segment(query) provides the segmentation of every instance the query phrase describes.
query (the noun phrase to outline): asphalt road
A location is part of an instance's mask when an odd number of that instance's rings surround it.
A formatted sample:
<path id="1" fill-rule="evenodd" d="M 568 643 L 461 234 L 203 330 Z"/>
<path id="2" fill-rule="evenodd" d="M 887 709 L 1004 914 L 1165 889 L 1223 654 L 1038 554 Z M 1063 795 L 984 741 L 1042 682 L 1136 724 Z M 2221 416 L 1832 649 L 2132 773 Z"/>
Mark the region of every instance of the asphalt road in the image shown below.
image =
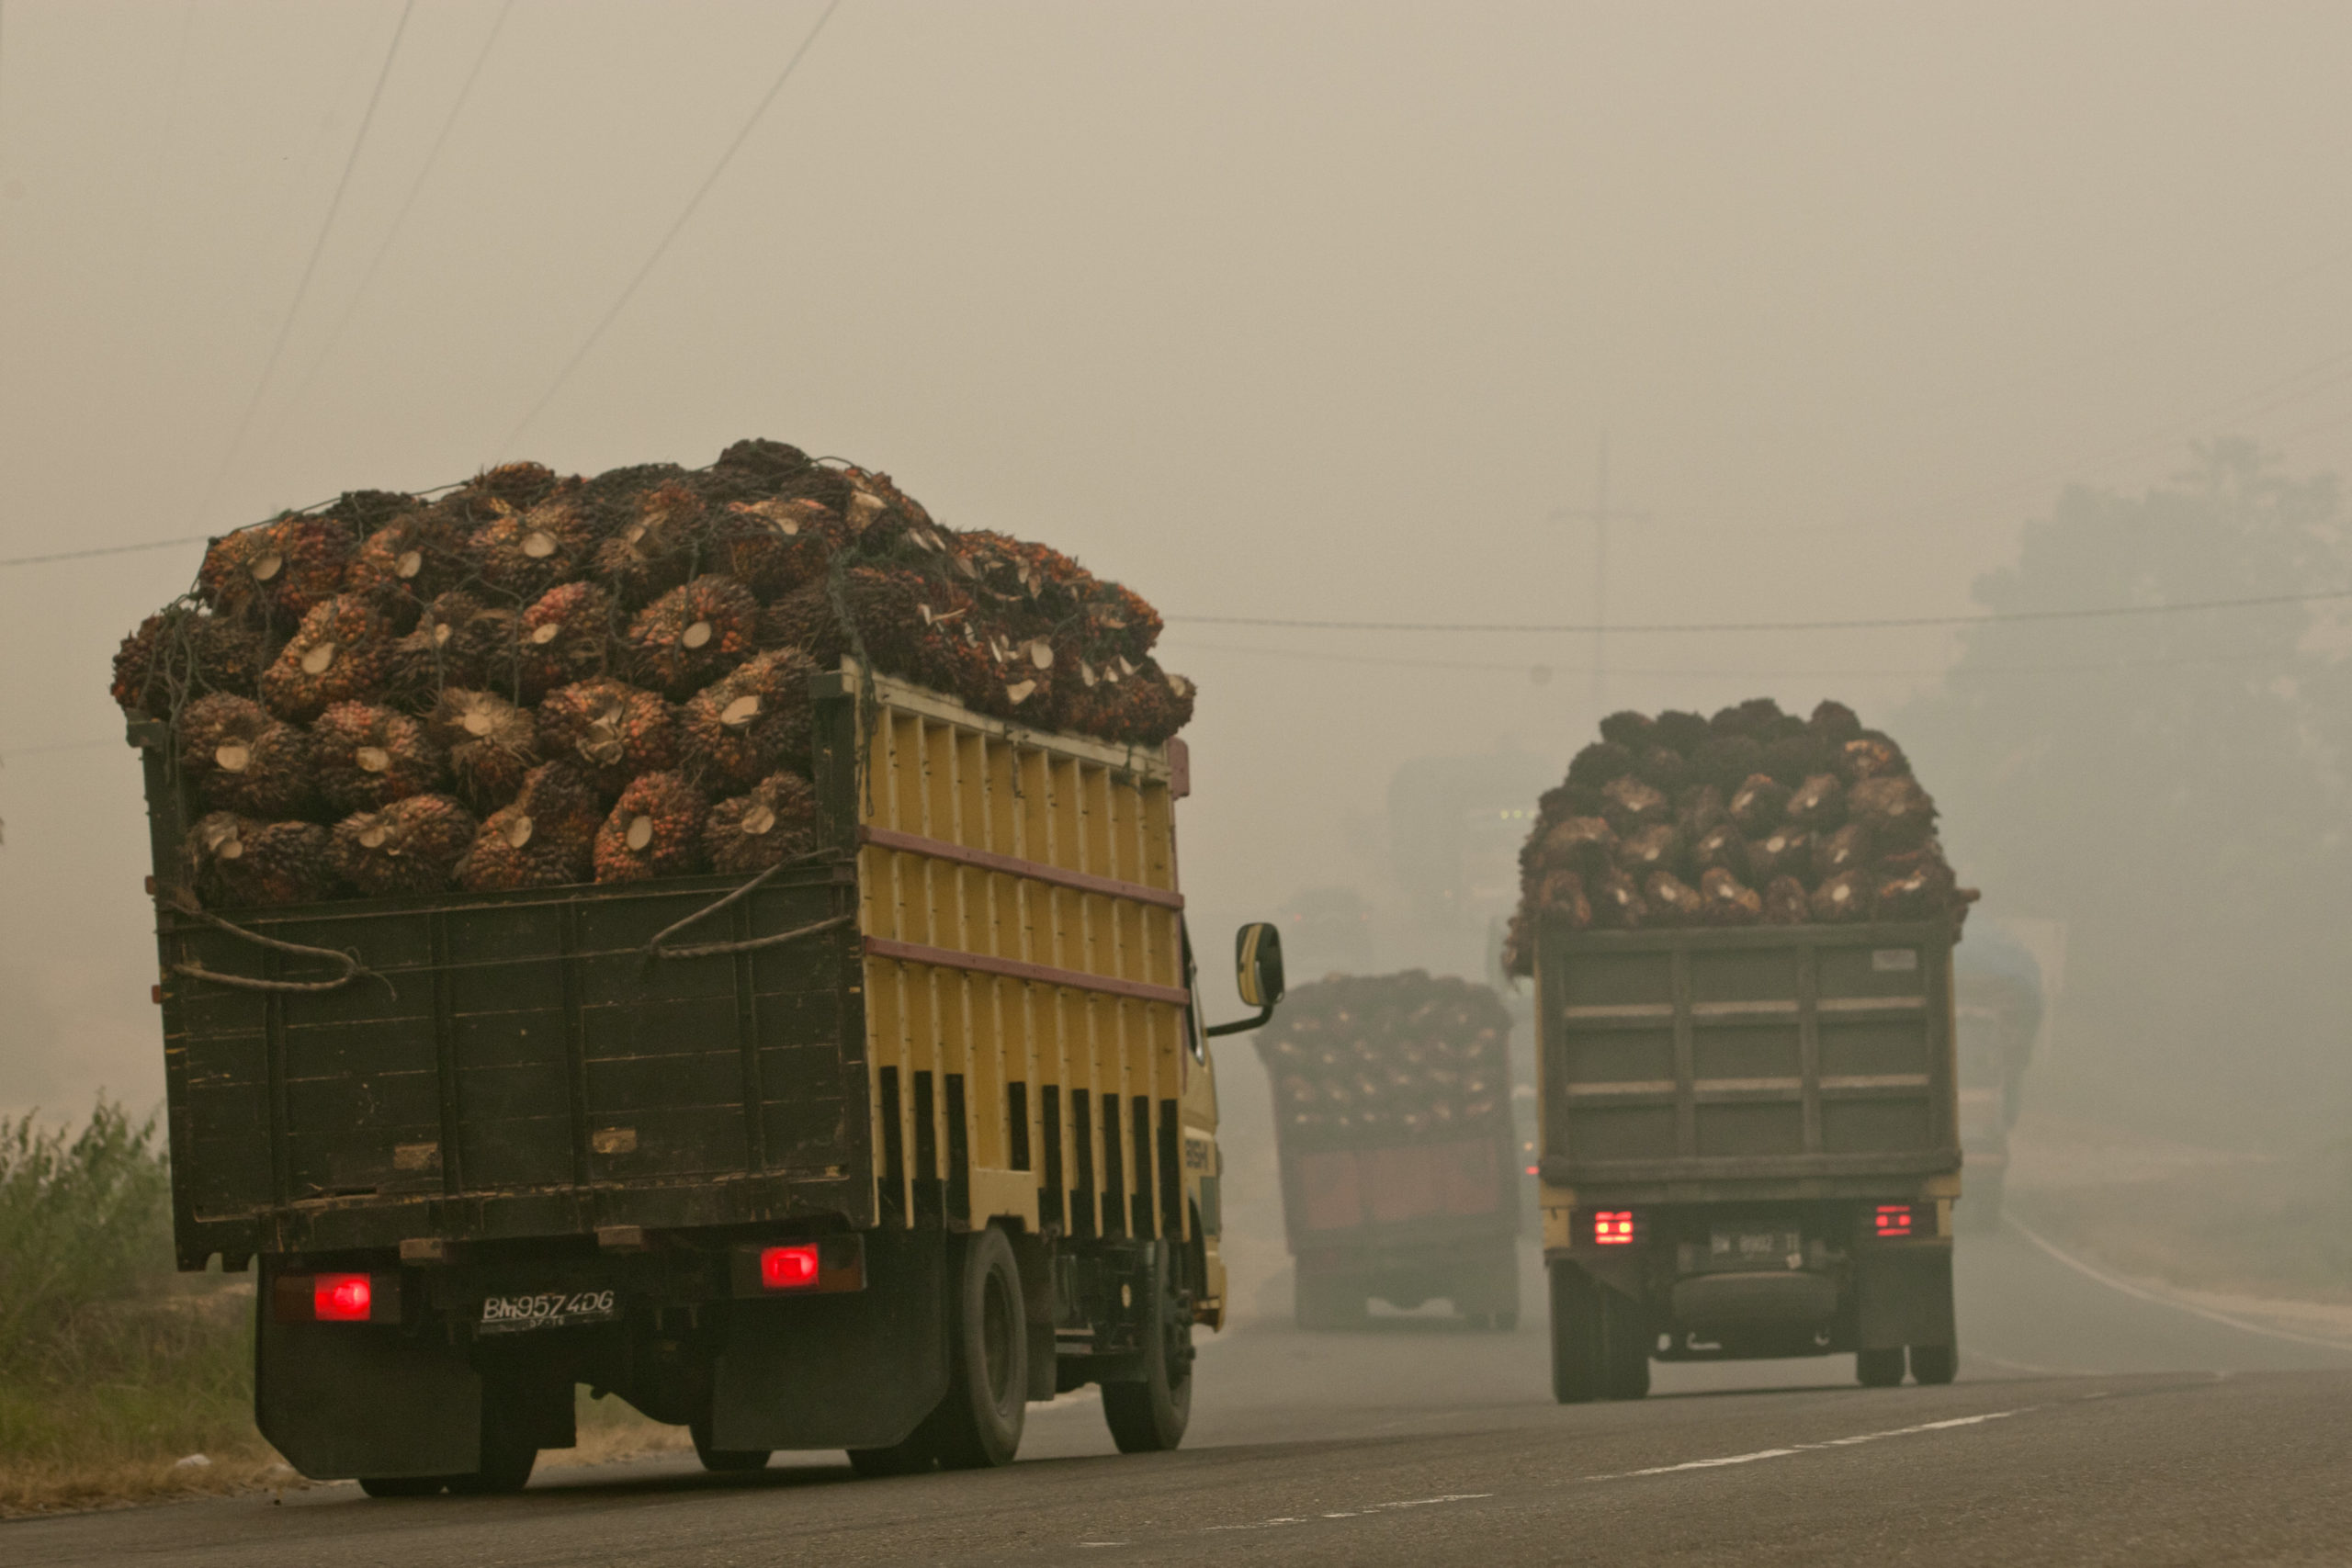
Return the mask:
<path id="1" fill-rule="evenodd" d="M 1225 1562 L 1315 1564 L 1781 1562 L 2352 1563 L 2352 1353 L 2264 1336 L 2116 1291 L 2008 1233 L 1962 1244 L 1963 1379 L 1951 1388 L 1863 1391 L 1851 1383 L 1851 1359 L 1661 1369 L 1649 1401 L 1563 1408 L 1550 1402 L 1535 1285 L 1521 1333 L 1486 1336 L 1408 1318 L 1354 1335 L 1310 1335 L 1263 1324 L 1224 1335 L 1201 1357 L 1193 1435 L 1179 1454 L 1117 1457 L 1087 1395 L 1033 1409 L 1022 1463 L 1000 1472 L 859 1483 L 835 1454 L 782 1456 L 757 1478 L 718 1480 L 675 1460 L 548 1472 L 522 1497 L 377 1502 L 345 1485 L 268 1498 L 209 1501 L 0 1527 L 0 1562 L 85 1563 L 434 1565 Z"/>

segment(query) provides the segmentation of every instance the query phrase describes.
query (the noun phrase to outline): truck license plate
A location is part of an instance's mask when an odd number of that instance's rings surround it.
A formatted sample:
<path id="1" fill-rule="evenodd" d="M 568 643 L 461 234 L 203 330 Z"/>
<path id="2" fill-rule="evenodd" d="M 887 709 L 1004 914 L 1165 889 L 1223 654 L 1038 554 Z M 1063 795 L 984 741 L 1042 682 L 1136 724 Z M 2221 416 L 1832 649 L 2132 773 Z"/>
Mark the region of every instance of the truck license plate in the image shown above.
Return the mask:
<path id="1" fill-rule="evenodd" d="M 509 1333 L 611 1321 L 617 1316 L 616 1293 L 611 1288 L 574 1292 L 559 1292 L 488 1297 L 484 1302 L 477 1330 L 483 1334 Z"/>
<path id="2" fill-rule="evenodd" d="M 1733 1263 L 1747 1267 L 1771 1266 L 1802 1267 L 1804 1248 L 1799 1232 L 1717 1232 L 1711 1235 L 1711 1258 L 1719 1264 Z"/>

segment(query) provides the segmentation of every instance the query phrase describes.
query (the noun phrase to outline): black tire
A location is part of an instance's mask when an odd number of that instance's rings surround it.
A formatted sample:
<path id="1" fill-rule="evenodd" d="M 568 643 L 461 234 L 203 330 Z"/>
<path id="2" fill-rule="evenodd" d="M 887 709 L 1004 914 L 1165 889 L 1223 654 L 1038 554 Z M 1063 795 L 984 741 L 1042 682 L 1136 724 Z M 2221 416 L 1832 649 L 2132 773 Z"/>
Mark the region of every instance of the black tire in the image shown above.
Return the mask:
<path id="1" fill-rule="evenodd" d="M 1565 1404 L 1599 1399 L 1629 1400 L 1645 1398 L 1650 1387 L 1650 1357 L 1654 1342 L 1642 1304 L 1595 1280 L 1574 1262 L 1555 1261 L 1550 1265 L 1552 1360 L 1555 1398 Z"/>
<path id="2" fill-rule="evenodd" d="M 1901 1347 L 1892 1348 L 1862 1349 L 1856 1352 L 1856 1371 L 1858 1382 L 1864 1387 L 1880 1388 L 1899 1386 L 1905 1376 L 1905 1352 Z"/>
<path id="3" fill-rule="evenodd" d="M 1148 1295 L 1150 1310 L 1144 1325 L 1146 1377 L 1142 1382 L 1102 1383 L 1102 1397 L 1106 1423 L 1119 1450 L 1128 1454 L 1173 1450 L 1180 1445 L 1188 1427 L 1193 1384 L 1193 1295 L 1179 1279 L 1172 1249 L 1165 1241 L 1155 1244 Z"/>
<path id="4" fill-rule="evenodd" d="M 1911 1346 L 1908 1352 L 1911 1375 L 1922 1387 L 1951 1383 L 1956 1374 L 1958 1362 L 1956 1344 L 1931 1346 Z"/>
<path id="5" fill-rule="evenodd" d="M 707 1417 L 690 1423 L 690 1432 L 697 1457 L 706 1471 L 716 1473 L 751 1473 L 764 1470 L 771 1457 L 771 1450 L 737 1450 L 714 1449 L 710 1442 L 711 1430 Z"/>
<path id="6" fill-rule="evenodd" d="M 986 1469 L 1010 1464 L 1017 1454 L 1025 1421 L 1028 1340 L 1023 1292 L 1012 1248 L 1002 1231 L 989 1227 L 965 1238 L 951 1315 L 949 1391 L 929 1422 L 940 1464 L 947 1469 Z"/>
<path id="7" fill-rule="evenodd" d="M 365 1494 L 373 1498 L 421 1497 L 437 1495 L 447 1483 L 445 1477 L 431 1476 L 427 1477 L 362 1477 L 358 1483 Z"/>

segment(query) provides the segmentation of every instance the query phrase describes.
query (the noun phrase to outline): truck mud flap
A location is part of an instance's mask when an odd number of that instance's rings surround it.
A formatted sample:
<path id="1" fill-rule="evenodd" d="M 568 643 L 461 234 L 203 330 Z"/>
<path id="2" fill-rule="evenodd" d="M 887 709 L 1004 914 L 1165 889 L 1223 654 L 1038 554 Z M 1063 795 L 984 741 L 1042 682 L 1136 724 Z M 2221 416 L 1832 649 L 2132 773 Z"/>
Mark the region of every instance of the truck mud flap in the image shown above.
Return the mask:
<path id="1" fill-rule="evenodd" d="M 1888 1349 L 1906 1346 L 1940 1346 L 1957 1343 L 1953 1305 L 1952 1253 L 1949 1247 L 1917 1247 L 1870 1252 L 1856 1259 L 1859 1348 L 1865 1349 Z"/>
<path id="2" fill-rule="evenodd" d="M 393 1328 L 353 1324 L 277 1323 L 266 1309 L 257 1315 L 254 1414 L 261 1432 L 299 1472 L 314 1480 L 441 1475 L 470 1472 L 480 1465 L 483 1381 L 460 1355 L 441 1342 L 413 1338 Z"/>
<path id="3" fill-rule="evenodd" d="M 740 1450 L 888 1447 L 902 1441 L 944 1396 L 948 1382 L 946 1234 L 942 1231 L 881 1232 L 865 1235 L 866 1287 L 862 1292 L 785 1301 L 740 1301 L 730 1304 L 725 1346 L 713 1369 L 711 1397 L 712 1445 L 718 1450 Z"/>
<path id="4" fill-rule="evenodd" d="M 1835 1281 L 1819 1273 L 1783 1270 L 1727 1272 L 1687 1277 L 1675 1284 L 1670 1298 L 1674 1324 L 1711 1337 L 1757 1329 L 1808 1329 L 1827 1325 L 1836 1317 L 1839 1295 Z"/>

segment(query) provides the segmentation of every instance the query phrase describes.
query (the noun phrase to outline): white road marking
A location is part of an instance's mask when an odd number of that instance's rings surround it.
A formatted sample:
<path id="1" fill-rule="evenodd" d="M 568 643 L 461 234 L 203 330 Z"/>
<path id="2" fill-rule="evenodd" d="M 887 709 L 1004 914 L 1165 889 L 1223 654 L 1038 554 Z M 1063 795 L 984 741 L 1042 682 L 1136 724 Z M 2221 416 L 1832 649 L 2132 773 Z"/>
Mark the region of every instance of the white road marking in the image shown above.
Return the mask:
<path id="1" fill-rule="evenodd" d="M 2002 1222 L 2056 1261 L 2091 1280 L 2133 1298 L 2218 1323 L 2253 1335 L 2352 1354 L 2352 1346 L 2340 1339 L 2332 1339 L 2268 1327 L 2152 1291 L 2111 1274 L 2064 1250 L 2009 1213 Z"/>
<path id="2" fill-rule="evenodd" d="M 1420 1507 L 1491 1497 L 1494 1494 L 1457 1494 L 1421 1498 L 1374 1503 L 1356 1511 L 1328 1513 L 1319 1516 L 1325 1519 L 1350 1518 L 1386 1511 Z M 1289 1525 L 1311 1523 L 1312 1519 L 1301 1517 L 1281 1517 L 1257 1521 L 1204 1527 L 1201 1533 L 1257 1530 Z"/>
<path id="3" fill-rule="evenodd" d="M 1859 1445 L 1897 1438 L 1960 1428 L 2007 1418 L 2043 1407 L 2031 1405 L 1831 1439 L 1637 1470 L 1587 1477 L 1588 1481 L 1603 1481 L 1682 1472 L 1745 1464 L 1825 1450 Z"/>

